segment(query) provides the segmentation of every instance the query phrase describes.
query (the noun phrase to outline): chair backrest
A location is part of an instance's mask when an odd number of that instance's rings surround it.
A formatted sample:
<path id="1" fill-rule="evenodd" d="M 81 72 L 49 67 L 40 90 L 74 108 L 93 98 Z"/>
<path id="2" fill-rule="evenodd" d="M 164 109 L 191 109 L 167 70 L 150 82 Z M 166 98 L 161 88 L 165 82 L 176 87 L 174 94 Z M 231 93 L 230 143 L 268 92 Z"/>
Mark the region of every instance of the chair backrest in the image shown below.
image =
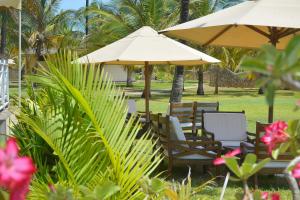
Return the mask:
<path id="1" fill-rule="evenodd" d="M 164 116 L 160 115 L 158 117 L 158 121 L 159 133 L 160 137 L 165 138 L 169 140 L 184 141 L 186 141 L 186 138 L 182 129 L 180 125 L 180 123 L 177 117 L 167 116 L 169 115 Z"/>
<path id="2" fill-rule="evenodd" d="M 180 125 L 180 123 L 177 117 L 170 116 L 169 118 L 170 124 L 170 138 L 173 140 L 182 141 L 186 141 L 186 138 L 182 129 Z"/>
<path id="3" fill-rule="evenodd" d="M 177 117 L 180 123 L 193 123 L 194 111 L 194 102 L 189 102 L 191 103 L 170 103 L 169 107 L 170 109 L 169 115 L 175 117 Z"/>
<path id="4" fill-rule="evenodd" d="M 202 112 L 205 111 L 219 111 L 219 102 L 194 102 L 195 108 L 194 115 L 195 123 L 202 123 Z"/>
<path id="5" fill-rule="evenodd" d="M 136 102 L 135 100 L 129 99 L 128 102 L 128 112 L 129 114 L 133 114 L 137 113 L 137 109 Z"/>
<path id="6" fill-rule="evenodd" d="M 261 143 L 261 138 L 265 133 L 265 128 L 271 124 L 265 124 L 258 122 L 256 122 L 256 132 L 255 149 L 255 153 L 257 157 L 258 160 L 263 160 L 261 159 L 269 158 L 270 156 L 270 155 L 267 151 L 267 147 L 262 141 Z M 286 153 L 279 155 L 277 161 L 289 161 L 293 159 L 293 158 L 292 154 L 288 151 Z"/>
<path id="7" fill-rule="evenodd" d="M 206 112 L 204 111 L 202 116 L 203 120 L 202 123 L 204 130 L 210 132 L 214 134 L 215 140 L 220 141 L 245 141 L 247 138 L 247 126 L 246 117 L 244 112 Z"/>

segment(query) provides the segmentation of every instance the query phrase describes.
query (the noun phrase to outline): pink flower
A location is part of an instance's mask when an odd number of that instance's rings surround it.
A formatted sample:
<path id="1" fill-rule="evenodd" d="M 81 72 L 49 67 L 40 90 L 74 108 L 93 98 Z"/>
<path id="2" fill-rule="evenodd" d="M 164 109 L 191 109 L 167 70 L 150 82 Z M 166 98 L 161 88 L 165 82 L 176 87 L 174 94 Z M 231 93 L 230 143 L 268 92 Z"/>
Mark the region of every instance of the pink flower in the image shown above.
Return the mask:
<path id="1" fill-rule="evenodd" d="M 278 121 L 265 128 L 266 133 L 265 134 L 260 140 L 268 146 L 268 152 L 271 154 L 273 150 L 278 144 L 283 143 L 287 141 L 289 137 L 287 133 L 285 132 L 287 128 L 288 127 L 286 123 L 282 121 Z"/>
<path id="2" fill-rule="evenodd" d="M 29 187 L 31 178 L 30 176 L 30 179 L 28 179 L 16 187 L 12 190 L 10 196 L 10 200 L 24 200 L 26 199 L 26 195 L 29 191 Z"/>
<path id="3" fill-rule="evenodd" d="M 268 199 L 269 193 L 267 192 L 262 192 L 261 197 L 261 199 L 266 200 Z"/>
<path id="4" fill-rule="evenodd" d="M 241 153 L 241 150 L 242 149 L 238 148 L 234 150 L 225 154 L 225 155 L 219 158 L 216 158 L 213 162 L 214 165 L 218 165 L 225 164 L 225 159 L 223 158 L 228 158 L 233 157 Z"/>
<path id="5" fill-rule="evenodd" d="M 296 164 L 292 171 L 292 176 L 295 178 L 300 178 L 300 163 L 299 163 L 297 164 Z M 299 184 L 300 186 L 300 181 Z"/>
<path id="6" fill-rule="evenodd" d="M 280 200 L 280 194 L 278 193 L 273 193 L 271 196 L 271 200 Z"/>
<path id="7" fill-rule="evenodd" d="M 5 149 L 0 149 L 0 186 L 5 188 L 11 192 L 11 197 L 9 198 L 13 200 L 16 199 L 20 200 L 25 199 L 28 189 L 32 175 L 35 173 L 36 169 L 32 161 L 29 157 L 18 157 L 19 150 L 15 139 L 11 138 L 7 141 Z"/>

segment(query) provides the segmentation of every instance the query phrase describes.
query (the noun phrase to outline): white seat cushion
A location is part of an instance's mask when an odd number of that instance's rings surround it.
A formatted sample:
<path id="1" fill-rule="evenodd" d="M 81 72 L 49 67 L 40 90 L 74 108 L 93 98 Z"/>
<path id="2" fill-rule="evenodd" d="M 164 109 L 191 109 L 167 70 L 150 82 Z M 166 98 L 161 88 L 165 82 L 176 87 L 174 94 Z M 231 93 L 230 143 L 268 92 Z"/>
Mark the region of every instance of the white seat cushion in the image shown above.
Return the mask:
<path id="1" fill-rule="evenodd" d="M 244 113 L 229 113 L 216 112 L 212 113 L 204 113 L 204 126 L 205 130 L 214 134 L 215 138 L 215 140 L 220 141 L 245 141 L 247 138 L 247 129 L 246 118 Z"/>
<path id="2" fill-rule="evenodd" d="M 221 142 L 223 147 L 224 146 L 227 147 L 225 146 L 230 147 L 240 147 L 240 145 L 241 141 L 222 141 L 221 139 L 220 143 Z"/>
<path id="3" fill-rule="evenodd" d="M 146 123 L 146 118 L 141 118 L 138 120 L 142 123 Z"/>
<path id="4" fill-rule="evenodd" d="M 198 127 L 202 127 L 202 123 L 198 122 L 194 124 L 196 125 L 194 126 Z"/>
<path id="5" fill-rule="evenodd" d="M 272 161 L 268 163 L 263 167 L 266 168 L 286 168 L 288 166 L 289 162 L 283 161 Z"/>
<path id="6" fill-rule="evenodd" d="M 137 108 L 135 100 L 129 99 L 128 102 L 128 113 L 133 114 L 135 114 L 137 112 Z"/>
<path id="7" fill-rule="evenodd" d="M 183 128 L 193 127 L 193 123 L 180 123 L 180 126 Z"/>
<path id="8" fill-rule="evenodd" d="M 196 154 L 190 154 L 192 155 L 188 155 L 180 157 L 179 159 L 182 159 L 185 160 L 183 159 L 188 160 L 201 160 L 214 159 L 212 158 L 207 156 Z"/>
<path id="9" fill-rule="evenodd" d="M 192 155 L 188 155 L 182 156 L 176 159 L 184 159 L 189 160 L 187 159 L 196 160 L 212 159 L 214 158 L 208 156 L 196 154 L 190 154 Z M 212 156 L 216 156 L 216 153 L 211 151 L 206 152 L 212 155 Z M 164 154 L 168 156 L 168 153 L 165 149 Z M 173 151 L 174 156 L 177 153 L 179 152 L 177 151 Z"/>
<path id="10" fill-rule="evenodd" d="M 174 117 L 170 116 L 170 127 L 171 131 L 170 129 L 171 136 L 170 136 L 172 140 L 182 141 L 186 141 L 186 138 L 184 134 L 181 125 L 180 127 L 180 123 L 177 117 Z"/>

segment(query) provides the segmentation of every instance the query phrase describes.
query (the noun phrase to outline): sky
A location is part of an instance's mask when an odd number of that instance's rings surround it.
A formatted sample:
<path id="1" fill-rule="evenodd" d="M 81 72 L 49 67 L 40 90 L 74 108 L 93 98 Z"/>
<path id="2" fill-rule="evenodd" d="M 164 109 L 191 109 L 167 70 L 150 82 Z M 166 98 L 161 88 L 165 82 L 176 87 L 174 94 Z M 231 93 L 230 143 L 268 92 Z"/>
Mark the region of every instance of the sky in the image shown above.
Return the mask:
<path id="1" fill-rule="evenodd" d="M 62 0 L 61 7 L 63 10 L 68 9 L 77 9 L 81 7 L 85 6 L 85 4 L 86 0 Z M 102 0 L 102 2 L 109 2 L 109 0 Z M 92 2 L 92 0 L 89 1 Z"/>

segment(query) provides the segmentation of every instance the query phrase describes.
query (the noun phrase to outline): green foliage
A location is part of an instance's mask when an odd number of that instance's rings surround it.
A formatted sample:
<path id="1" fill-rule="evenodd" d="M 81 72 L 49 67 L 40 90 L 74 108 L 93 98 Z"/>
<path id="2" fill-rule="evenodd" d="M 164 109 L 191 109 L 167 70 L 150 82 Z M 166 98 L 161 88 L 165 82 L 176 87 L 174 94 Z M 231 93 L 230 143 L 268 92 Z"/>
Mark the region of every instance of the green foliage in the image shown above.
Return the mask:
<path id="1" fill-rule="evenodd" d="M 72 63 L 77 58 L 69 52 L 52 56 L 47 59 L 47 68 L 42 68 L 37 75 L 29 77 L 30 80 L 40 85 L 42 89 L 29 94 L 30 99 L 23 100 L 24 107 L 17 117 L 22 127 L 15 127 L 18 136 L 22 138 L 22 146 L 26 146 L 24 153 L 30 153 L 36 163 L 38 168 L 42 168 L 48 158 L 45 154 L 43 147 L 34 144 L 46 144 L 48 153 L 54 158 L 52 167 L 45 167 L 45 171 L 34 180 L 29 199 L 44 199 L 41 193 L 45 193 L 49 182 L 62 185 L 73 190 L 74 198 L 80 197 L 80 188 L 85 187 L 97 193 L 105 187 L 112 189 L 108 196 L 112 195 L 118 199 L 136 199 L 143 195 L 139 183 L 140 179 L 151 175 L 161 159 L 157 151 L 153 152 L 153 144 L 146 141 L 150 135 L 146 134 L 139 140 L 135 140 L 140 124 L 134 124 L 134 116 L 126 123 L 127 110 L 125 106 L 123 93 L 103 74 L 98 70 L 88 70 L 88 67 Z M 42 153 L 35 153 L 42 149 Z M 24 130 L 25 134 L 21 135 Z"/>
<path id="2" fill-rule="evenodd" d="M 300 58 L 300 45 L 299 47 L 300 40 L 300 36 L 295 36 L 289 43 L 286 48 L 282 51 L 277 50 L 274 46 L 270 45 L 266 45 L 261 48 L 261 52 L 255 57 L 245 57 L 241 65 L 243 69 L 248 70 L 252 72 L 260 74 L 259 79 L 260 86 L 267 86 L 266 99 L 269 105 L 272 105 L 274 102 L 275 94 L 276 90 L 280 88 L 283 84 L 282 79 L 284 75 L 290 74 L 294 74 L 299 72 Z"/>
<path id="3" fill-rule="evenodd" d="M 163 180 L 158 178 L 150 179 L 146 178 L 141 181 L 142 190 L 144 191 L 145 195 L 144 199 L 149 199 L 154 200 L 159 199 L 180 200 L 194 200 L 199 199 L 199 195 L 200 193 L 214 184 L 213 180 L 210 180 L 201 185 L 197 187 L 192 187 L 192 184 L 190 174 L 189 174 L 187 178 L 182 181 L 182 183 L 172 182 L 167 182 Z"/>
<path id="4" fill-rule="evenodd" d="M 0 200 L 5 200 L 9 198 L 9 194 L 8 194 L 5 192 L 0 190 Z"/>
<path id="5" fill-rule="evenodd" d="M 91 16 L 90 19 L 90 25 L 91 33 L 88 38 L 87 43 L 88 41 L 89 51 L 93 50 L 106 45 L 112 42 L 122 38 L 135 31 L 143 26 L 150 26 L 156 30 L 160 30 L 169 26 L 173 25 L 177 22 L 179 17 L 180 7 L 177 1 L 173 0 L 145 0 L 141 1 L 129 0 L 119 0 L 114 2 L 113 2 L 108 6 L 101 4 L 92 4 L 89 12 Z"/>
<path id="6" fill-rule="evenodd" d="M 236 157 L 224 158 L 225 159 L 226 165 L 241 181 L 245 181 L 249 179 L 251 176 L 255 174 L 260 170 L 269 162 L 270 162 L 270 158 L 267 158 L 257 163 L 257 158 L 255 154 L 249 153 L 248 153 L 240 167 L 239 164 L 237 161 L 238 158 Z"/>
<path id="7" fill-rule="evenodd" d="M 52 191 L 47 194 L 47 199 L 50 200 L 71 200 L 75 199 L 73 197 L 72 190 L 64 188 L 63 186 L 59 185 L 55 188 L 55 191 Z"/>
<path id="8" fill-rule="evenodd" d="M 90 200 L 105 200 L 110 198 L 115 195 L 119 192 L 121 188 L 110 181 L 109 181 L 102 183 L 102 184 L 95 187 L 94 191 L 90 191 L 88 188 L 83 186 L 80 188 L 82 193 L 83 193 L 83 199 Z"/>

